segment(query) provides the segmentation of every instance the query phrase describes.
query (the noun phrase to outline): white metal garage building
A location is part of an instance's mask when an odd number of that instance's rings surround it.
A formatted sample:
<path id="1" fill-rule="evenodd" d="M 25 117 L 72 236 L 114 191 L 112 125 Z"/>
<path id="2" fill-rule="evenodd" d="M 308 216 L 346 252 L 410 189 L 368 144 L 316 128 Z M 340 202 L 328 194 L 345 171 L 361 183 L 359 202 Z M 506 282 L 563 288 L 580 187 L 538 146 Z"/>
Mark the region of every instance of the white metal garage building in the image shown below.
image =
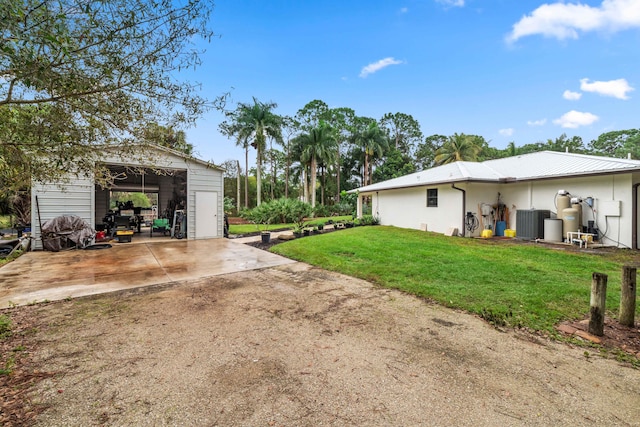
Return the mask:
<path id="1" fill-rule="evenodd" d="M 112 171 L 121 173 L 121 177 L 112 188 L 102 188 L 91 178 L 74 178 L 46 184 L 34 183 L 32 187 L 32 210 L 31 214 L 32 234 L 34 238 L 34 249 L 42 249 L 42 242 L 40 238 L 40 224 L 62 215 L 70 214 L 79 216 L 95 228 L 102 220 L 109 210 L 110 190 L 137 192 L 158 193 L 158 213 L 171 209 L 181 203 L 186 212 L 186 239 L 218 238 L 223 236 L 223 169 L 210 163 L 194 158 L 173 150 L 157 146 L 145 146 L 145 157 L 153 161 L 143 160 L 120 156 L 105 157 L 103 163 Z"/>

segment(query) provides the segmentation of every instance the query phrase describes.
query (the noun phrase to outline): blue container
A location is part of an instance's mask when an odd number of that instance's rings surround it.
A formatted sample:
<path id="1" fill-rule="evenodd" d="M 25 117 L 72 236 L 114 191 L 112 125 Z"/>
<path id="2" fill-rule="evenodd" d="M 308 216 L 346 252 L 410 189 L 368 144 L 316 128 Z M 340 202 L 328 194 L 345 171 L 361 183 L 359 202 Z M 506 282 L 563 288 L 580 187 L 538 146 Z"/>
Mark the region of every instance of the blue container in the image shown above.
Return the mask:
<path id="1" fill-rule="evenodd" d="M 504 236 L 504 233 L 506 229 L 506 221 L 497 221 L 496 226 L 495 235 L 498 236 Z"/>

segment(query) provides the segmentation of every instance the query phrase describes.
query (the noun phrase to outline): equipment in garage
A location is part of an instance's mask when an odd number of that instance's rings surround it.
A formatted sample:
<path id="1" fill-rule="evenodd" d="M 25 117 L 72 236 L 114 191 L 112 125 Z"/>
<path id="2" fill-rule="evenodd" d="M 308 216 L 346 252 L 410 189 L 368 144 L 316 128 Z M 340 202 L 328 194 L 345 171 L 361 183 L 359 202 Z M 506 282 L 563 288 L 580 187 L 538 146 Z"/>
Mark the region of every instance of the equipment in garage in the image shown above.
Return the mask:
<path id="1" fill-rule="evenodd" d="M 171 227 L 169 221 L 169 219 L 165 218 L 159 218 L 157 219 L 153 219 L 150 229 L 150 237 L 153 237 L 153 233 L 156 232 L 162 232 L 165 237 L 169 231 L 170 233 Z"/>
<path id="2" fill-rule="evenodd" d="M 176 209 L 174 213 L 173 220 L 173 225 L 171 229 L 171 238 L 183 239 L 186 235 L 186 215 L 184 209 Z"/>
<path id="3" fill-rule="evenodd" d="M 64 249 L 83 248 L 87 246 L 93 239 L 96 233 L 87 222 L 80 217 L 75 215 L 62 215 L 47 221 L 41 225 L 43 249 L 56 252 Z"/>
<path id="4" fill-rule="evenodd" d="M 131 242 L 132 237 L 134 233 L 133 229 L 130 222 L 131 216 L 116 216 L 115 219 L 115 236 L 118 242 L 123 243 Z"/>

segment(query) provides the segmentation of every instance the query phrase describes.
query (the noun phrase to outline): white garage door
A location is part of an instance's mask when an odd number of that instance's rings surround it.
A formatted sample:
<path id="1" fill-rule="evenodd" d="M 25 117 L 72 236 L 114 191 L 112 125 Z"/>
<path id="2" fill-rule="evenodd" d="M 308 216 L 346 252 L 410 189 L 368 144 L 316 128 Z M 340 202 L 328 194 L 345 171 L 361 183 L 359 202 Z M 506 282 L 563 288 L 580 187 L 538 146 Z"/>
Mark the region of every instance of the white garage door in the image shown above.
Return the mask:
<path id="1" fill-rule="evenodd" d="M 200 191 L 195 193 L 195 239 L 214 238 L 218 237 L 218 192 L 210 192 Z"/>

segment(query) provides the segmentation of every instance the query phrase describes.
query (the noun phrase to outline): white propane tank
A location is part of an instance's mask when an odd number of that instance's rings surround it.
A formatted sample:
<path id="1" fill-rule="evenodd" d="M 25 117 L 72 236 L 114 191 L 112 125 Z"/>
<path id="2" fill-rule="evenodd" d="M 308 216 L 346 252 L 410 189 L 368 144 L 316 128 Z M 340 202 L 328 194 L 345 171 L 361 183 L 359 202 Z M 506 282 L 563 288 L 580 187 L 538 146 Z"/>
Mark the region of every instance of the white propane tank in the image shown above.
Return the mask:
<path id="1" fill-rule="evenodd" d="M 579 229 L 578 214 L 578 210 L 572 207 L 568 208 L 562 210 L 563 232 L 563 238 L 566 238 L 568 232 L 577 232 Z"/>
<path id="2" fill-rule="evenodd" d="M 570 204 L 571 199 L 570 196 L 566 195 L 560 195 L 560 193 L 557 197 L 556 201 L 557 209 L 557 217 L 558 219 L 562 219 L 563 215 L 563 210 L 571 207 L 571 202 Z"/>

